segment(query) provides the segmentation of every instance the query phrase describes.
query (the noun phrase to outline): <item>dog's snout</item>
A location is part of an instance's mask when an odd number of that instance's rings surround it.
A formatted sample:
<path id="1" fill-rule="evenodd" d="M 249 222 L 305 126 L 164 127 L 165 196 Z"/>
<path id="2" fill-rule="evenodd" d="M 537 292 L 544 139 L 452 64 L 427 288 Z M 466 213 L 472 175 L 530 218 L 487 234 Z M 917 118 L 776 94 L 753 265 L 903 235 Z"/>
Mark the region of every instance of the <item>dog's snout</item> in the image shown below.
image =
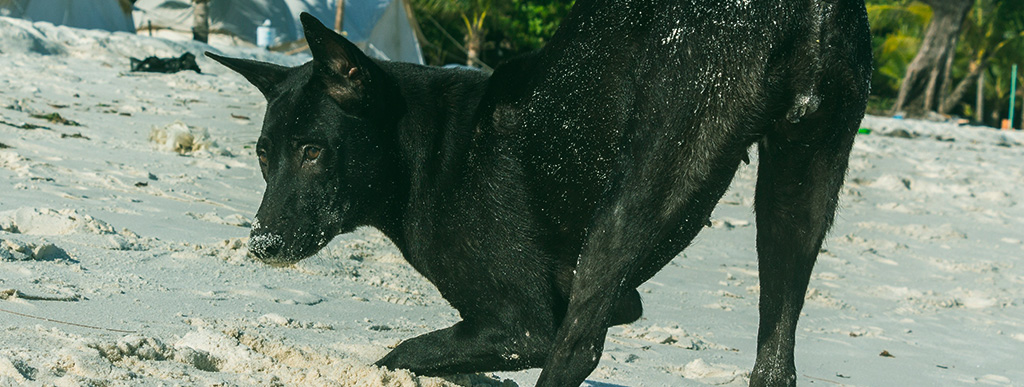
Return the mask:
<path id="1" fill-rule="evenodd" d="M 263 232 L 259 230 L 253 230 L 250 236 L 249 245 L 249 250 L 252 255 L 264 262 L 273 261 L 278 261 L 284 246 L 284 239 L 279 235 L 267 232 Z"/>

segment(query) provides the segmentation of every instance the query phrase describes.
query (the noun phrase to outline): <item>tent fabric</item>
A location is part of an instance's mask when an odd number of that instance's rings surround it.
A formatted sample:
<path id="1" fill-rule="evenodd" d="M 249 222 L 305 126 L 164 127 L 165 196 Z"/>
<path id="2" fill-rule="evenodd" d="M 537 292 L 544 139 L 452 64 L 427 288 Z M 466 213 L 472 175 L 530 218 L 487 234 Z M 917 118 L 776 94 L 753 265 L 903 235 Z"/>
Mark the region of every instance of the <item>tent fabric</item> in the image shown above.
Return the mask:
<path id="1" fill-rule="evenodd" d="M 403 0 L 345 0 L 343 30 L 347 37 L 368 54 L 377 58 L 423 64 L 422 54 L 413 28 Z M 224 31 L 250 42 L 256 42 L 256 28 L 268 19 L 276 31 L 277 43 L 290 42 L 304 37 L 297 17 L 303 12 L 308 12 L 329 26 L 334 24 L 336 0 L 215 0 L 210 2 L 210 26 L 212 31 Z M 144 30 L 151 22 L 153 27 L 190 31 L 193 21 L 193 12 L 190 0 L 137 0 L 135 18 L 138 30 Z"/>
<path id="2" fill-rule="evenodd" d="M 126 12 L 118 0 L 0 0 L 0 16 L 6 16 L 30 20 L 36 22 L 42 21 L 76 28 L 131 32 L 136 31 L 131 12 Z"/>
<path id="3" fill-rule="evenodd" d="M 368 54 L 377 58 L 424 64 L 418 39 L 412 25 L 411 19 L 405 6 L 406 0 L 345 0 L 344 17 L 342 28 L 347 38 L 355 43 Z M 302 12 L 308 12 L 329 26 L 333 25 L 336 9 L 334 0 L 287 0 L 296 18 Z M 301 24 L 295 34 L 296 39 L 302 36 Z"/>
<path id="4" fill-rule="evenodd" d="M 401 0 L 391 1 L 366 38 L 364 50 L 380 57 L 396 56 L 400 58 L 416 58 L 416 63 L 424 64 L 419 43 L 409 17 Z M 345 22 L 348 18 L 346 13 Z M 398 59 L 404 61 L 410 60 Z"/>
<path id="5" fill-rule="evenodd" d="M 280 32 L 294 30 L 296 23 L 285 0 L 214 0 L 209 2 L 210 27 L 212 31 L 224 31 L 250 42 L 256 42 L 256 28 L 266 20 L 270 20 L 272 25 Z M 135 15 L 136 27 L 139 31 L 147 28 L 151 23 L 153 27 L 186 31 L 190 31 L 193 24 L 193 6 L 190 0 L 140 0 L 135 3 L 136 10 Z"/>

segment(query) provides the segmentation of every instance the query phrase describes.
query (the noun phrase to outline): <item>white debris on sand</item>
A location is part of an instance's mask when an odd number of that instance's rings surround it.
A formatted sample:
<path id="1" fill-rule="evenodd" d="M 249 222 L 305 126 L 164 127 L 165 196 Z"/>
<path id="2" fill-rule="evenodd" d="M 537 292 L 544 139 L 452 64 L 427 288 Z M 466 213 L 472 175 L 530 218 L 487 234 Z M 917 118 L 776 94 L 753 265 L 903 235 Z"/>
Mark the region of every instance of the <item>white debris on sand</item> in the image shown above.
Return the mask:
<path id="1" fill-rule="evenodd" d="M 253 150 L 266 102 L 244 79 L 199 54 L 210 47 L 119 33 L 84 31 L 0 17 L 0 251 L 0 385 L 148 385 L 165 384 L 401 386 L 482 385 L 533 385 L 538 370 L 447 378 L 421 378 L 404 371 L 388 371 L 369 366 L 400 341 L 457 322 L 457 315 L 431 286 L 400 259 L 400 254 L 380 233 L 366 228 L 337 238 L 324 251 L 291 267 L 269 267 L 246 256 L 246 237 L 264 188 Z M 857 139 L 837 221 L 819 257 L 797 336 L 796 360 L 801 384 L 895 385 L 1024 384 L 1019 355 L 1024 337 L 1024 193 L 1024 135 L 952 124 L 868 117 L 862 126 L 874 131 Z M 741 168 L 707 228 L 687 251 L 641 288 L 646 314 L 637 323 L 610 329 L 601 363 L 586 385 L 745 385 L 755 357 L 758 288 L 752 205 L 757 161 Z M 204 73 L 142 74 L 128 73 L 128 56 L 178 56 L 186 50 L 195 53 Z M 304 60 L 248 49 L 221 47 L 223 53 L 296 66 Z"/>
<path id="2" fill-rule="evenodd" d="M 209 151 L 217 147 L 217 143 L 210 138 L 207 130 L 203 128 L 191 127 L 179 121 L 176 121 L 166 126 L 153 128 L 150 133 L 149 140 L 154 143 L 157 149 L 169 152 L 175 152 L 183 155 L 201 151 Z"/>

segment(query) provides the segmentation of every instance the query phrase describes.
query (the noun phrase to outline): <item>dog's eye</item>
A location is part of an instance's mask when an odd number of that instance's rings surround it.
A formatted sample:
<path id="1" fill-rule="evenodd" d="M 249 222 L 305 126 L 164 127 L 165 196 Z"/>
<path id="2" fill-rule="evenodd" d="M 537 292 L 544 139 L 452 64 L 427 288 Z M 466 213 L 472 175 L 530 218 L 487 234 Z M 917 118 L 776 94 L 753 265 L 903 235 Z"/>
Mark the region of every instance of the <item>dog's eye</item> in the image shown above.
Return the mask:
<path id="1" fill-rule="evenodd" d="M 265 152 L 259 152 L 258 155 L 258 157 L 260 164 L 265 165 L 269 164 L 268 163 L 268 158 Z"/>
<path id="2" fill-rule="evenodd" d="M 315 160 L 321 155 L 322 149 L 318 147 L 314 146 L 306 146 L 304 149 L 304 154 L 305 160 L 310 161 Z"/>

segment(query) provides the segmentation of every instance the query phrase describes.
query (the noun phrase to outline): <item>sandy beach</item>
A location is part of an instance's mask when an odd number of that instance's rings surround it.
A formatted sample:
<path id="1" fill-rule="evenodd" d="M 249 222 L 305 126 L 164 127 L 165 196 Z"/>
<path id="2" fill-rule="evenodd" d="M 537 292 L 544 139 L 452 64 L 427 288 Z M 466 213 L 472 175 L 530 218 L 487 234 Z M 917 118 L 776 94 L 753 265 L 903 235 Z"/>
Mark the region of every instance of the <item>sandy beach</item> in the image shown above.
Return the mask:
<path id="1" fill-rule="evenodd" d="M 170 41 L 131 34 L 80 30 L 0 17 L 0 330 L 0 385 L 117 386 L 128 385 L 533 386 L 540 370 L 429 378 L 370 366 L 401 340 L 454 324 L 459 317 L 432 286 L 404 262 L 397 249 L 378 231 L 366 228 L 337 238 L 320 253 L 291 267 L 269 267 L 247 256 L 248 229 L 265 189 L 254 152 L 266 105 L 261 95 L 240 76 L 200 55 L 205 50 L 293 66 L 308 60 L 254 49 Z M 1023 385 L 1024 376 L 1024 134 L 981 127 L 869 116 L 855 145 L 837 219 L 815 267 L 797 337 L 796 360 L 799 384 L 860 386 Z M 757 162 L 754 150 L 751 164 L 743 166 L 713 215 L 712 225 L 653 279 L 640 287 L 646 313 L 638 322 L 610 329 L 601 363 L 586 383 L 591 386 L 745 385 L 755 357 L 758 287 L 753 199 Z M 129 72 L 129 57 L 175 56 L 196 53 L 203 73 L 143 74 Z"/>

